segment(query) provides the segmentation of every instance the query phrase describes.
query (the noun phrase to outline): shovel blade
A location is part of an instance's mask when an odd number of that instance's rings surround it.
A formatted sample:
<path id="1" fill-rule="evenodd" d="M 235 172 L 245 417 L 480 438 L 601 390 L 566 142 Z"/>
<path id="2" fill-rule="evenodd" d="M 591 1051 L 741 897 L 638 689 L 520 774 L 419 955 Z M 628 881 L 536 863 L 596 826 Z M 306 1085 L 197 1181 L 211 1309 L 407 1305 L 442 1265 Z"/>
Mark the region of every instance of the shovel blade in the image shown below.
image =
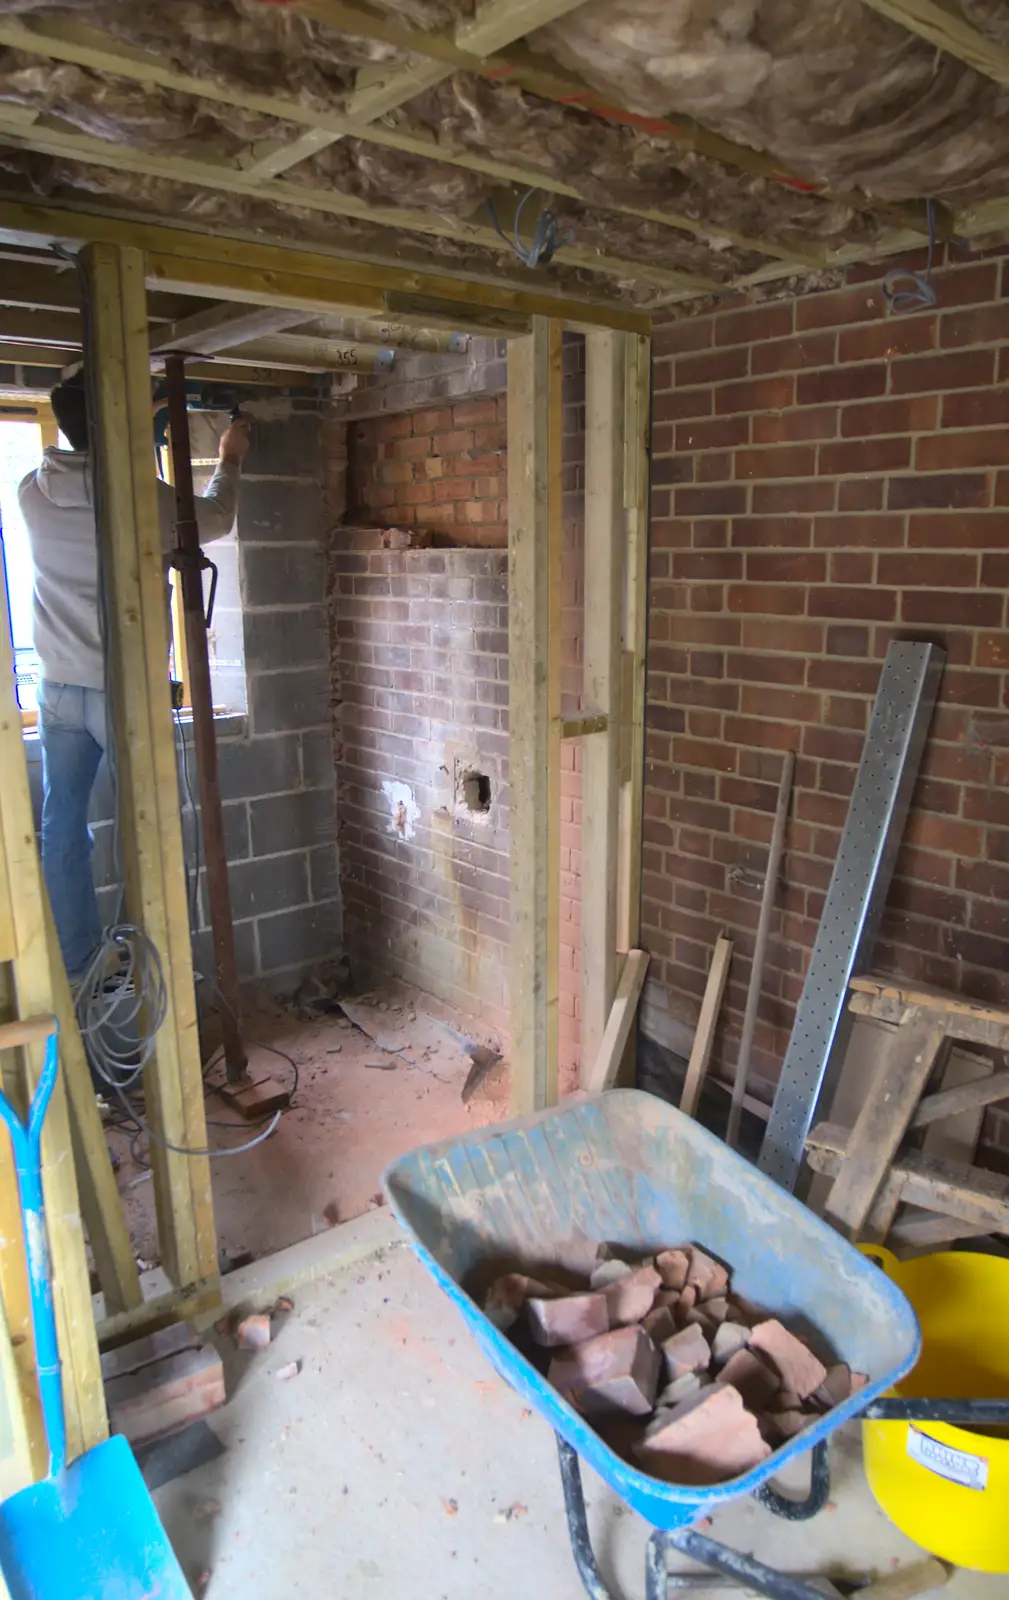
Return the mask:
<path id="1" fill-rule="evenodd" d="M 13 1600 L 191 1600 L 191 1593 L 126 1439 L 116 1435 L 80 1457 L 56 1479 L 48 1479 L 23 1489 L 0 1505 L 0 1568 Z"/>

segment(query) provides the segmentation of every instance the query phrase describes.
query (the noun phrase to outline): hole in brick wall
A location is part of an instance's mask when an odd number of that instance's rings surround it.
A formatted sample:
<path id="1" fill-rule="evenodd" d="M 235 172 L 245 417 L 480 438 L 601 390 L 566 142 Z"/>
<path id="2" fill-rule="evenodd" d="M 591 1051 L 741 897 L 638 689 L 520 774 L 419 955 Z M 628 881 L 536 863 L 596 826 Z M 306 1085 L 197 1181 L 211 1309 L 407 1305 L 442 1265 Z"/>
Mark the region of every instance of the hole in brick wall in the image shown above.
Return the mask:
<path id="1" fill-rule="evenodd" d="M 489 776 L 473 771 L 468 771 L 463 775 L 461 787 L 464 806 L 471 812 L 486 813 L 491 809 L 491 784 Z"/>

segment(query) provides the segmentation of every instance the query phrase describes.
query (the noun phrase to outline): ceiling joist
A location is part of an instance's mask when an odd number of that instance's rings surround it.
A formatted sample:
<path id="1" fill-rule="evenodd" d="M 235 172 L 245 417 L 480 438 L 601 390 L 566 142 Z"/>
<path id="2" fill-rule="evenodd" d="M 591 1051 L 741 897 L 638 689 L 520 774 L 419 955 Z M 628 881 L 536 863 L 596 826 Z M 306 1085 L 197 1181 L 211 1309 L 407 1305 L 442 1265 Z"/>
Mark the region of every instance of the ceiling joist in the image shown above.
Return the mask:
<path id="1" fill-rule="evenodd" d="M 862 0 L 871 8 L 927 41 L 938 49 L 957 58 L 988 78 L 1004 86 L 1009 86 L 1009 48 L 989 38 L 970 23 L 954 0 Z"/>
<path id="2" fill-rule="evenodd" d="M 475 246 L 508 256 L 512 247 L 494 228 L 408 208 L 378 205 L 331 189 L 319 189 L 278 179 L 259 182 L 232 168 L 171 154 L 163 155 L 91 137 L 63 125 L 55 126 L 47 119 L 25 125 L 22 120 L 8 121 L 5 109 L 0 106 L 0 143 L 68 160 L 242 196 L 369 223 L 401 233 L 411 232 Z M 674 294 L 719 291 L 723 286 L 720 280 L 566 244 L 563 257 L 566 264 L 603 277 L 651 283 Z"/>
<path id="3" fill-rule="evenodd" d="M 221 350 L 231 350 L 267 335 L 276 334 L 304 320 L 302 313 L 285 308 L 269 307 L 251 308 L 229 302 L 210 306 L 160 329 L 152 342 L 152 350 L 158 353 L 181 351 L 210 356 Z"/>
<path id="4" fill-rule="evenodd" d="M 177 71 L 171 63 L 151 53 L 139 51 L 73 20 L 50 21 L 42 19 L 16 21 L 0 18 L 0 44 L 208 101 L 287 121 L 310 130 L 302 139 L 251 147 L 239 159 L 247 176 L 267 178 L 279 174 L 343 137 L 352 137 L 387 148 L 484 174 L 495 181 L 539 188 L 591 205 L 597 204 L 588 192 L 518 160 L 503 161 L 482 153 L 445 149 L 431 136 L 407 133 L 338 112 L 320 112 L 287 97 L 260 94 Z M 713 238 L 755 253 L 810 266 L 823 265 L 827 249 L 813 242 L 778 242 L 711 225 L 670 208 L 612 201 L 604 209 L 654 222 L 706 241 Z M 779 173 L 774 164 L 750 151 L 762 169 Z M 429 45 L 438 35 L 419 35 Z M 484 65 L 478 59 L 469 63 L 473 71 Z"/>
<path id="5" fill-rule="evenodd" d="M 147 254 L 148 288 L 162 295 L 190 296 L 262 306 L 282 306 L 303 311 L 306 317 L 365 316 L 431 329 L 508 338 L 527 333 L 532 315 L 550 316 L 573 325 L 610 327 L 623 332 L 648 333 L 650 317 L 615 303 L 606 305 L 557 292 L 548 282 L 515 283 L 506 277 L 469 274 L 465 277 L 364 253 L 358 257 L 320 245 L 310 249 L 271 242 L 236 230 L 226 231 L 188 223 L 184 228 L 117 212 L 114 208 L 66 202 L 57 205 L 0 196 L 0 234 L 13 244 L 33 246 L 55 240 L 66 247 L 91 241 L 132 244 Z"/>

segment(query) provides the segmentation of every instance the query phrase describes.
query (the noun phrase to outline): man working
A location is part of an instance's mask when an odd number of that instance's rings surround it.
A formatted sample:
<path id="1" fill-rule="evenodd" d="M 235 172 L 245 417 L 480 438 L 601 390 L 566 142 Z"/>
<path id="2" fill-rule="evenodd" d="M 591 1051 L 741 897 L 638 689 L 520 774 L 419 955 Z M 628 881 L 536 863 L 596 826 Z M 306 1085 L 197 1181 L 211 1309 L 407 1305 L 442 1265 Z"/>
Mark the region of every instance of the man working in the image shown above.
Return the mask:
<path id="1" fill-rule="evenodd" d="M 105 669 L 99 615 L 97 539 L 85 390 L 74 384 L 60 384 L 51 393 L 53 416 L 72 449 L 46 448 L 41 465 L 20 483 L 19 501 L 34 564 L 34 642 L 40 665 L 38 703 L 43 785 L 42 864 L 64 962 L 72 985 L 83 976 L 101 939 L 102 929 L 91 868 L 92 839 L 87 822 L 91 793 L 106 744 Z M 220 437 L 219 464 L 203 496 L 195 501 L 201 542 L 225 537 L 234 523 L 240 467 L 249 447 L 248 424 L 239 420 Z M 157 498 L 162 550 L 166 555 L 175 547 L 175 490 L 158 480 Z"/>

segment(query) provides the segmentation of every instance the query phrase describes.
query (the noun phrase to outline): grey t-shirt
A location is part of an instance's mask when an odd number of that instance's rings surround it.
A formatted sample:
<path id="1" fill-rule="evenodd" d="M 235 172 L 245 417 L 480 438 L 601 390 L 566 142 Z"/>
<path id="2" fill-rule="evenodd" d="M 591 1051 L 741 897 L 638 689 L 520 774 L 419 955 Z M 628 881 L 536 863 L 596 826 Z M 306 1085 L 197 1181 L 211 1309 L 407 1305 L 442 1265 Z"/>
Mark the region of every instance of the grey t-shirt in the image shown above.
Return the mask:
<path id="1" fill-rule="evenodd" d="M 39 468 L 20 483 L 18 494 L 34 565 L 34 641 L 42 679 L 103 690 L 105 679 L 98 610 L 98 559 L 92 483 L 87 454 L 48 447 Z M 195 507 L 201 542 L 211 542 L 228 534 L 234 522 L 240 469 L 234 464 L 220 464 Z M 175 490 L 158 479 L 156 487 L 162 550 L 166 554 L 175 546 Z"/>

